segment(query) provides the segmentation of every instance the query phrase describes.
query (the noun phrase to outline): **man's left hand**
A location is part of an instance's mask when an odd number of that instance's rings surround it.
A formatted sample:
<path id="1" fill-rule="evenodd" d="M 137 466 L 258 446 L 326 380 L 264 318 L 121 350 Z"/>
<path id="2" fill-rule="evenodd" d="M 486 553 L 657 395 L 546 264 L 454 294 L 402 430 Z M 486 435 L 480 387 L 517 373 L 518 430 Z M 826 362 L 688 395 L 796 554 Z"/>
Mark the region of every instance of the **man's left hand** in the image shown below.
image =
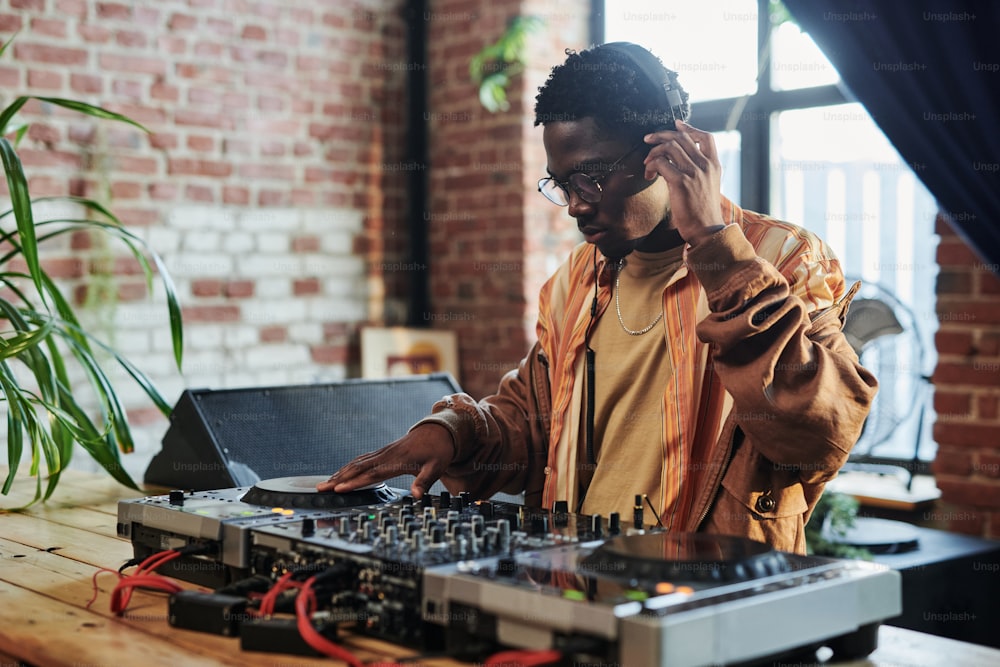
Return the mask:
<path id="1" fill-rule="evenodd" d="M 676 130 L 666 130 L 646 135 L 645 142 L 654 145 L 645 160 L 645 178 L 651 181 L 658 173 L 668 183 L 671 212 L 671 222 L 685 241 L 693 246 L 716 232 L 724 226 L 721 211 L 721 167 L 713 137 L 710 133 L 695 128 L 681 121 L 676 121 Z"/>

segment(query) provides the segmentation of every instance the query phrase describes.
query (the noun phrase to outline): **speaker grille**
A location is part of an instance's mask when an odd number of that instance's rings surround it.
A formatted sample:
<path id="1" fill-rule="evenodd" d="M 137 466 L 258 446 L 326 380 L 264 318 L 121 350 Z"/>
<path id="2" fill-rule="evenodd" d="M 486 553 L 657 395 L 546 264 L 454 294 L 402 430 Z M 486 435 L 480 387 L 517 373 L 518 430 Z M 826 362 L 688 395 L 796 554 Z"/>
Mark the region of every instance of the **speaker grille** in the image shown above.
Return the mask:
<path id="1" fill-rule="evenodd" d="M 404 435 L 413 424 L 428 414 L 433 403 L 459 390 L 449 374 L 436 374 L 387 380 L 347 380 L 340 383 L 210 391 L 193 394 L 194 403 L 220 451 L 234 471 L 248 469 L 259 479 L 331 473 L 357 456 L 377 449 Z M 409 487 L 412 477 L 396 475 L 386 482 L 392 486 Z"/>

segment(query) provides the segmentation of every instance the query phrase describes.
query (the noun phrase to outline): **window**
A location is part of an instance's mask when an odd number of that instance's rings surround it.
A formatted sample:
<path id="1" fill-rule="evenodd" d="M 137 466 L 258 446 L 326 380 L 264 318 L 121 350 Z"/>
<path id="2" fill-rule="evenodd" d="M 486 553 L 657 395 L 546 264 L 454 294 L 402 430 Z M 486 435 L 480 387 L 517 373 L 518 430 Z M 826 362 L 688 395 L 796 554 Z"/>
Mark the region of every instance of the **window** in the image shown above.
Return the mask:
<path id="1" fill-rule="evenodd" d="M 861 105 L 855 103 L 841 85 L 838 73 L 808 35 L 801 31 L 778 0 L 727 0 L 666 3 L 636 0 L 624 3 L 604 3 L 603 41 L 629 40 L 648 47 L 681 76 L 680 80 L 691 96 L 693 125 L 714 133 L 723 164 L 723 194 L 746 207 L 797 223 L 819 234 L 839 255 L 848 280 L 861 279 L 865 285 L 860 296 L 888 302 L 905 332 L 866 347 L 862 361 L 878 375 L 882 390 L 855 453 L 876 460 L 932 460 L 937 450 L 930 433 L 933 416 L 930 393 L 921 377 L 931 373 L 935 364 L 934 335 L 937 328 L 935 297 L 936 202 L 913 172 L 921 166 L 905 164 Z M 922 417 L 914 405 L 925 407 Z"/>

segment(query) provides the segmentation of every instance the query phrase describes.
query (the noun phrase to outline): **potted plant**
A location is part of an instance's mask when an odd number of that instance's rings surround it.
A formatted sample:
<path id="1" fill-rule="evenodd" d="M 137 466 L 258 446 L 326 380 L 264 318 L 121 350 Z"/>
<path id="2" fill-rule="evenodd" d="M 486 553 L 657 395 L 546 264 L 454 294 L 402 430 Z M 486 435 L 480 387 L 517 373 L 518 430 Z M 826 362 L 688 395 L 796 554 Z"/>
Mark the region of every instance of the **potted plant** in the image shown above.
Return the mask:
<path id="1" fill-rule="evenodd" d="M 117 481 L 132 488 L 139 488 L 122 466 L 120 454 L 132 451 L 134 445 L 125 411 L 100 359 L 111 359 L 125 369 L 164 415 L 170 416 L 171 408 L 148 379 L 136 366 L 82 327 L 71 302 L 47 273 L 39 257 L 40 246 L 53 238 L 83 230 L 106 234 L 121 241 L 143 269 L 148 291 L 152 291 L 157 273 L 165 291 L 176 368 L 181 369 L 183 344 L 181 312 L 173 284 L 160 258 L 146 246 L 144 241 L 126 228 L 106 207 L 91 199 L 71 196 L 32 199 L 17 149 L 29 126 L 15 123 L 15 115 L 31 98 L 98 118 L 127 123 L 147 132 L 146 128 L 126 117 L 86 103 L 58 98 L 20 96 L 0 111 L 0 150 L 11 208 L 0 212 L 0 397 L 7 411 L 7 474 L 0 492 L 8 495 L 26 450 L 30 458 L 30 474 L 35 480 L 35 495 L 30 504 L 52 495 L 77 443 Z M 85 214 L 80 217 L 36 219 L 34 210 L 40 202 L 69 202 Z M 94 417 L 74 394 L 68 365 L 74 363 L 92 389 Z M 11 41 L 0 47 L 1 56 Z"/>

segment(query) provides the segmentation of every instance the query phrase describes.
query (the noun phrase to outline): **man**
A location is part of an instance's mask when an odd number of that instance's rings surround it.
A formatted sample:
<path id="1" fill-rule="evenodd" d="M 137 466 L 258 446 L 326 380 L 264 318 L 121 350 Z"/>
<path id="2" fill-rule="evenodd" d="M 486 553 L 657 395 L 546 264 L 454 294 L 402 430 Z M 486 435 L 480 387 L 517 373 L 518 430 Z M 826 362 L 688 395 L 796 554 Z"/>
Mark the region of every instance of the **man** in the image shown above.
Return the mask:
<path id="1" fill-rule="evenodd" d="M 464 394 L 446 397 L 404 437 L 345 466 L 317 488 L 342 492 L 413 470 L 412 494 L 420 497 L 439 477 L 450 489 L 485 498 L 498 491 L 526 492 L 526 504 L 547 507 L 563 499 L 574 512 L 632 515 L 636 496 L 646 496 L 646 522 L 674 531 L 700 531 L 749 537 L 795 553 L 806 551 L 803 527 L 828 480 L 835 476 L 857 438 L 877 387 L 874 377 L 862 367 L 840 331 L 849 301 L 838 260 L 819 238 L 804 229 L 739 208 L 720 194 L 721 167 L 712 135 L 686 124 L 687 95 L 658 59 L 634 44 L 618 43 L 569 54 L 564 64 L 556 67 L 536 98 L 536 125 L 542 124 L 548 175 L 538 188 L 552 202 L 567 206 L 585 239 L 541 289 L 536 343 L 517 368 L 502 379 L 497 394 L 477 401 Z"/>

